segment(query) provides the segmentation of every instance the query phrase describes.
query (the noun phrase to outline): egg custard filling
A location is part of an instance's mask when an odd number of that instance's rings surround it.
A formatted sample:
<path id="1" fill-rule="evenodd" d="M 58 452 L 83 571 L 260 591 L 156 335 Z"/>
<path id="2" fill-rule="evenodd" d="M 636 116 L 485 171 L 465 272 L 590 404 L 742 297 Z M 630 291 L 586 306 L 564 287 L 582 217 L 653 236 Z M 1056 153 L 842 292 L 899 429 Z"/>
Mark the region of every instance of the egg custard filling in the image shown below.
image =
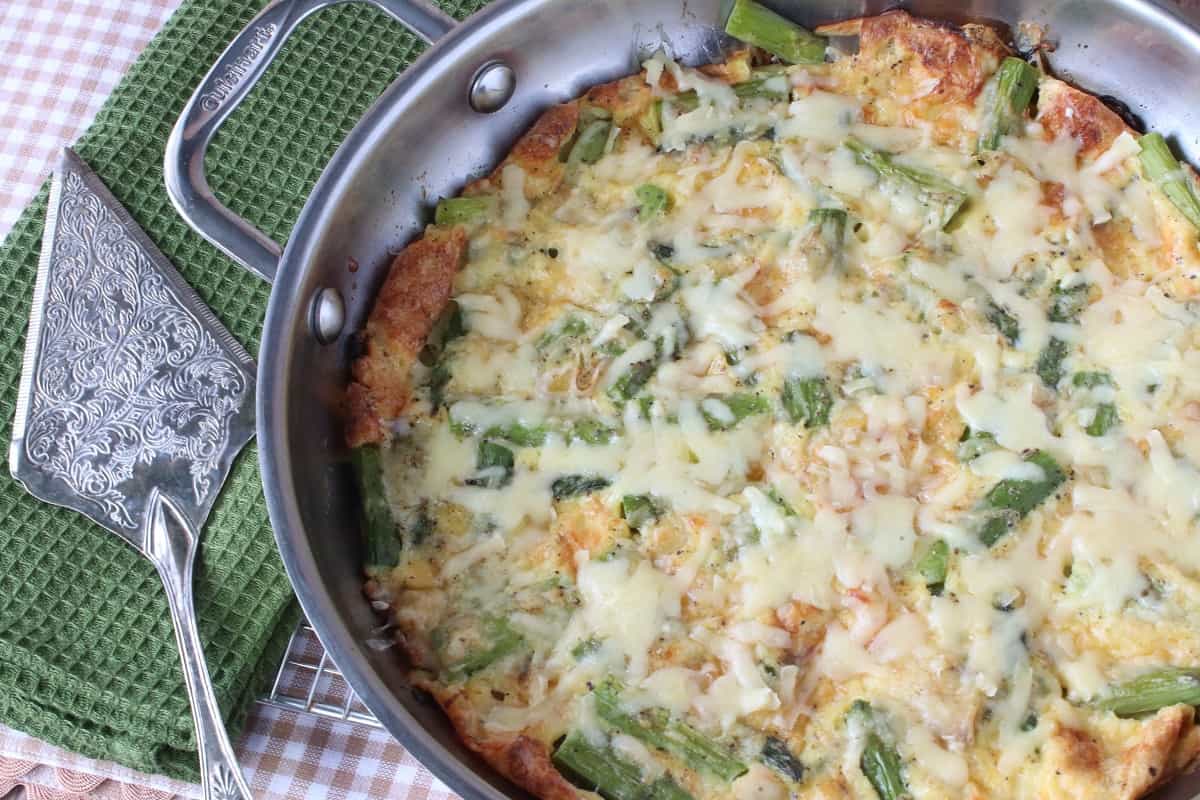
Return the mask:
<path id="1" fill-rule="evenodd" d="M 435 222 L 395 260 L 371 314 L 347 399 L 348 435 L 362 482 L 369 596 L 386 612 L 417 684 L 437 698 L 463 740 L 511 780 L 543 798 L 603 797 L 613 800 L 708 798 L 1138 798 L 1190 767 L 1200 754 L 1193 706 L 1200 702 L 1200 261 L 1196 178 L 1156 134 L 1140 135 L 1100 101 L 1017 57 L 989 27 L 947 25 L 894 12 L 805 32 L 742 0 L 728 25 L 754 46 L 696 70 L 657 53 L 639 72 L 548 110 L 493 173 L 439 204 Z M 858 37 L 857 53 L 844 55 L 817 34 Z"/>

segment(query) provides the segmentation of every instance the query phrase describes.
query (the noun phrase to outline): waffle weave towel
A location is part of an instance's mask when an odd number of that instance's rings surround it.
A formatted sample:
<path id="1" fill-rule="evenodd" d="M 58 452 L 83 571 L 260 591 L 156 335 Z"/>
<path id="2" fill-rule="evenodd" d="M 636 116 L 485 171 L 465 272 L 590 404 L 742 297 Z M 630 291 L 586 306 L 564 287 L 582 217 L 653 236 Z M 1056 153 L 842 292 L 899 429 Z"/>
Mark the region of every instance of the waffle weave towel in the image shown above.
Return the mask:
<path id="1" fill-rule="evenodd" d="M 79 515 L 34 501 L 5 471 L 0 480 L 0 721 L 76 752 L 191 781 L 198 778 L 191 721 L 164 595 L 152 566 L 112 535 L 93 526 Z M 253 93 L 223 127 L 208 155 L 210 181 L 221 200 L 282 243 L 323 165 L 363 111 L 421 50 L 421 44 L 383 13 L 363 4 L 329 8 L 305 22 Z M 166 138 L 186 99 L 227 43 L 262 6 L 257 0 L 185 0 L 119 85 L 75 147 L 233 333 L 254 353 L 269 288 L 189 230 L 171 207 L 163 186 L 161 166 Z M 218 699 L 236 733 L 248 707 L 276 667 L 299 616 L 272 539 L 251 444 L 236 463 L 205 530 L 195 581 L 200 625 Z M 47 198 L 45 187 L 20 218 L 0 250 L 0 442 L 8 442 Z M 442 0 L 443 8 L 460 18 L 481 6 L 484 0 Z"/>

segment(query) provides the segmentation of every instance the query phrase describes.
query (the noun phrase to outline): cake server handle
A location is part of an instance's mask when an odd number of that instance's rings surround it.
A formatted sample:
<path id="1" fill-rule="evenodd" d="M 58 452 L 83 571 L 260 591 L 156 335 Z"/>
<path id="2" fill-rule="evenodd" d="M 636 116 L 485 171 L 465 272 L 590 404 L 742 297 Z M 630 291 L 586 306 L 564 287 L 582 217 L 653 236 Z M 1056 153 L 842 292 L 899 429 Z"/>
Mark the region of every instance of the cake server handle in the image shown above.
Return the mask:
<path id="1" fill-rule="evenodd" d="M 156 488 L 151 491 L 147 517 L 145 550 L 157 569 L 165 589 L 181 659 L 182 670 L 194 720 L 204 800 L 251 800 L 252 796 L 238 765 L 213 690 L 198 631 L 193 592 L 193 570 L 199 537 L 191 523 L 175 509 L 169 499 Z"/>

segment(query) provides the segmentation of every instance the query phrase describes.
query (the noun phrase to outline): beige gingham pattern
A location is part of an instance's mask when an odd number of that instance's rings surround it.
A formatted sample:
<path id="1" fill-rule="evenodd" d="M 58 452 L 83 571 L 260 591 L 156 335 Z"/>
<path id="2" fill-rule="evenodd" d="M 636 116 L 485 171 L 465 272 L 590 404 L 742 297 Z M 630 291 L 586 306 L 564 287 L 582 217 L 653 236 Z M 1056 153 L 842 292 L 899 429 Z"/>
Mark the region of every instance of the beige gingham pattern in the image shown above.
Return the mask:
<path id="1" fill-rule="evenodd" d="M 255 800 L 456 800 L 456 796 L 382 729 L 261 703 L 254 705 L 235 749 Z M 84 758 L 0 725 L 0 798 L 17 785 L 26 787 L 28 800 L 170 800 L 200 797 L 200 787 L 138 772 L 107 762 Z M 306 697 L 328 708 L 343 708 L 349 689 L 342 679 L 327 672 L 316 675 L 305 667 L 319 662 L 323 649 L 314 635 L 303 628 L 293 641 L 275 689 L 285 697 Z M 360 712 L 367 712 L 356 700 L 349 707 Z"/>
<path id="2" fill-rule="evenodd" d="M 376 800 L 383 797 L 401 800 L 456 800 L 456 796 L 384 731 L 362 725 L 332 720 L 264 705 L 256 705 L 236 749 L 243 771 L 256 800 Z M 200 787 L 147 774 L 70 753 L 0 725 L 0 798 L 17 785 L 27 787 L 29 797 L 45 800 L 169 800 L 200 797 Z"/>
<path id="3" fill-rule="evenodd" d="M 255 704 L 236 749 L 242 768 L 256 800 L 371 800 L 377 798 L 404 800 L 455 800 L 456 796 L 383 730 L 371 726 L 335 720 L 265 704 Z M 200 797 L 199 786 L 141 773 L 110 763 L 84 758 L 0 725 L 0 798 L 18 784 L 27 788 L 30 800 L 169 800 Z M 276 689 L 285 696 L 305 696 L 310 690 L 313 702 L 339 708 L 346 700 L 348 688 L 343 681 L 324 674 L 318 679 L 298 665 L 317 663 L 323 650 L 314 635 L 303 631 L 294 640 Z"/>
<path id="4" fill-rule="evenodd" d="M 349 800 L 366 800 L 370 798 L 401 798 L 405 800 L 454 800 L 455 796 L 394 740 L 381 731 L 361 725 L 319 718 L 309 715 L 260 705 L 256 710 L 239 747 L 239 754 L 255 797 L 264 800 L 297 800 L 301 798 Z"/>
<path id="5" fill-rule="evenodd" d="M 25 204 L 36 193 L 61 145 L 73 141 L 90 123 L 98 109 L 126 69 L 178 4 L 180 0 L 0 0 L 0 240 L 7 234 Z"/>

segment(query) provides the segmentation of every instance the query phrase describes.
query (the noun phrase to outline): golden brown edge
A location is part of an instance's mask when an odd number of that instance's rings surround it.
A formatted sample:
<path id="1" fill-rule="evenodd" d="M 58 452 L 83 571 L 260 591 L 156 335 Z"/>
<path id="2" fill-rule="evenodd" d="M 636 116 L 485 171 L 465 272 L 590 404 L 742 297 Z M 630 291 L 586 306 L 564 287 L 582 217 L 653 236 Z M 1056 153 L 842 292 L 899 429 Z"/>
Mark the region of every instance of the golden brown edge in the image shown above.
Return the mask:
<path id="1" fill-rule="evenodd" d="M 1127 223 L 1116 220 L 1094 227 L 1093 232 L 1109 266 L 1117 274 L 1150 282 L 1162 282 L 1166 291 L 1186 297 L 1200 295 L 1200 252 L 1195 229 L 1161 192 L 1153 191 L 1151 200 L 1157 207 L 1158 232 L 1162 240 L 1155 249 L 1152 264 L 1147 264 L 1127 255 L 1140 247 L 1140 241 Z M 1048 140 L 1061 136 L 1074 138 L 1080 144 L 1079 157 L 1086 162 L 1095 160 L 1108 150 L 1123 132 L 1136 137 L 1141 134 L 1097 97 L 1057 78 L 1046 75 L 1040 80 L 1036 120 L 1042 125 Z M 1192 165 L 1180 162 L 1195 181 L 1197 174 Z"/>
<path id="2" fill-rule="evenodd" d="M 1133 800 L 1142 797 L 1192 768 L 1200 754 L 1200 734 L 1195 725 L 1195 710 L 1190 706 L 1179 705 L 1163 709 L 1144 723 L 1140 738 L 1126 745 L 1114 770 L 1119 797 Z"/>
<path id="3" fill-rule="evenodd" d="M 346 394 L 347 442 L 350 447 L 386 440 L 385 421 L 400 416 L 408 402 L 408 373 L 432 326 L 450 298 L 453 279 L 466 257 L 466 234 L 462 228 L 430 227 L 395 257 L 377 297 L 364 333 L 365 353 L 352 365 L 354 379 Z M 469 196 L 501 191 L 503 168 L 510 163 L 521 167 L 527 176 L 525 194 L 530 201 L 552 193 L 562 181 L 564 168 L 558 156 L 576 133 L 581 105 L 588 104 L 607 109 L 619 125 L 641 113 L 652 99 L 641 73 L 593 87 L 581 97 L 546 110 L 491 174 L 468 185 L 462 194 Z M 819 34 L 865 36 L 869 40 L 894 36 L 906 42 L 927 68 L 938 68 L 965 81 L 961 100 L 973 98 L 988 76 L 978 74 L 978 47 L 992 55 L 1009 52 L 992 28 L 978 25 L 957 27 L 897 10 L 818 27 Z M 488 736 L 481 731 L 481 722 L 462 696 L 416 673 L 413 684 L 430 691 L 446 713 L 460 738 L 505 777 L 546 800 L 567 800 L 581 793 L 554 768 L 547 745 L 527 736 Z M 1185 705 L 1186 712 L 1155 716 L 1142 736 L 1125 750 L 1119 762 L 1088 761 L 1104 780 L 1120 787 L 1124 797 L 1135 800 L 1180 774 L 1195 768 L 1200 758 L 1200 731 L 1193 724 L 1193 710 Z M 1132 129 L 1099 99 L 1049 75 L 1042 79 L 1037 118 L 1051 138 L 1064 134 L 1080 140 L 1082 157 L 1093 157 L 1107 149 L 1120 133 Z M 744 80 L 749 58 L 743 50 L 724 64 L 709 65 L 704 72 L 732 83 Z M 396 638 L 412 664 L 426 659 L 400 636 Z M 370 581 L 366 592 L 378 601 L 385 595 Z"/>
<path id="4" fill-rule="evenodd" d="M 829 36 L 860 36 L 860 46 L 870 51 L 890 40 L 899 41 L 911 52 L 918 56 L 926 67 L 947 73 L 960 72 L 978 62 L 981 53 L 1003 56 L 1012 53 L 998 31 L 990 25 L 971 23 L 958 25 L 945 21 L 915 16 L 901 9 L 893 9 L 876 15 L 844 20 L 819 26 L 815 29 L 817 33 Z M 977 48 L 980 53 L 967 53 L 963 48 Z"/>
<path id="5" fill-rule="evenodd" d="M 1068 136 L 1080 142 L 1080 156 L 1086 160 L 1090 160 L 1109 148 L 1115 139 L 1123 132 L 1137 133 L 1117 114 L 1096 97 L 1056 78 L 1046 76 L 1039 82 L 1039 93 L 1036 119 L 1042 124 L 1049 138 Z"/>
<path id="6" fill-rule="evenodd" d="M 1115 752 L 1109 748 L 1113 743 L 1102 726 L 1082 727 L 1057 723 L 1044 748 L 1045 759 L 1042 768 L 1043 791 L 1085 792 L 1090 796 L 1108 796 L 1118 800 L 1138 800 L 1182 774 L 1194 769 L 1200 754 L 1200 729 L 1195 726 L 1195 709 L 1185 704 L 1164 708 L 1142 720 L 1117 721 L 1112 727 L 1121 728 L 1130 722 L 1141 726 L 1135 737 L 1120 738 Z"/>
<path id="7" fill-rule="evenodd" d="M 443 228 L 429 226 L 422 237 L 409 244 L 396 256 L 380 289 L 362 335 L 363 354 L 351 365 L 352 379 L 344 398 L 345 436 L 349 447 L 381 442 L 387 438 L 386 422 L 399 418 L 409 401 L 409 373 L 434 323 L 450 299 L 454 277 L 466 257 L 466 233 L 461 227 Z"/>
<path id="8" fill-rule="evenodd" d="M 481 722 L 467 698 L 460 692 L 446 689 L 429 682 L 422 686 L 433 695 L 446 713 L 461 740 L 507 779 L 545 800 L 574 800 L 582 793 L 560 773 L 552 762 L 549 746 L 545 743 L 523 734 L 505 736 L 485 735 L 481 732 Z"/>
<path id="9" fill-rule="evenodd" d="M 956 26 L 943 22 L 915 17 L 900 9 L 819 27 L 818 31 L 835 36 L 858 35 L 858 51 L 852 56 L 834 62 L 834 71 L 851 80 L 843 89 L 852 93 L 865 92 L 864 122 L 887 125 L 909 125 L 918 122 L 929 127 L 935 143 L 962 146 L 975 135 L 961 124 L 962 113 L 972 113 L 976 101 L 1001 60 L 1012 52 L 993 28 L 974 24 Z M 905 101 L 898 104 L 894 95 L 897 76 L 901 76 Z M 892 87 L 894 91 L 878 92 L 880 82 Z"/>

